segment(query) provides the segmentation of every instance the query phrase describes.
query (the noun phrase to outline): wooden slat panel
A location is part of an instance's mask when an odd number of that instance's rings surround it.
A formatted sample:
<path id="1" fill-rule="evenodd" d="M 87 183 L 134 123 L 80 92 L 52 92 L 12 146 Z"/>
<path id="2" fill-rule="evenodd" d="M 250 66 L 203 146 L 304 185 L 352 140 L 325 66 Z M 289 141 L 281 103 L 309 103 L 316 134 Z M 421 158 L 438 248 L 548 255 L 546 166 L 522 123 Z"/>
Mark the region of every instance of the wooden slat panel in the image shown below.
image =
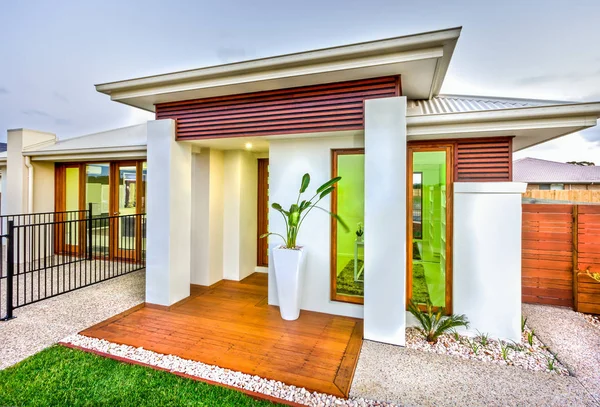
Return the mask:
<path id="1" fill-rule="evenodd" d="M 250 136 L 363 129 L 364 125 L 364 100 L 369 99 L 396 96 L 400 96 L 400 77 L 384 77 L 368 79 L 244 94 L 169 103 L 156 105 L 156 119 L 170 118 L 177 120 L 177 139 L 193 139 Z"/>
<path id="2" fill-rule="evenodd" d="M 458 140 L 456 143 L 456 151 L 455 160 L 456 162 L 455 181 L 464 182 L 469 181 L 473 182 L 478 181 L 488 182 L 499 181 L 512 181 L 512 140 L 509 136 L 503 138 L 480 139 L 474 140 Z"/>
<path id="3" fill-rule="evenodd" d="M 256 273 L 239 282 L 225 281 L 217 285 L 194 290 L 196 295 L 185 302 L 165 310 L 147 306 L 118 316 L 83 331 L 84 335 L 151 350 L 251 374 L 342 397 L 347 397 L 362 344 L 363 325 L 361 320 L 315 312 L 303 311 L 297 321 L 282 321 L 277 307 L 267 306 L 267 274 Z"/>

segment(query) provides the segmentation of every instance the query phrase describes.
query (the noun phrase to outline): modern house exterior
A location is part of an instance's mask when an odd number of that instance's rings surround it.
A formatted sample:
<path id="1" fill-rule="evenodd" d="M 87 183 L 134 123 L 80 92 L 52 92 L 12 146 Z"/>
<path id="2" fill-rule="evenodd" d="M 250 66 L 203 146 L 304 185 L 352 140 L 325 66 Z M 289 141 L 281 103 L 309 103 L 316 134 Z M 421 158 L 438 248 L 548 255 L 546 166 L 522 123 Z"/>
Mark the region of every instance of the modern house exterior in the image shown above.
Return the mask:
<path id="1" fill-rule="evenodd" d="M 296 200 L 302 174 L 309 173 L 317 185 L 335 176 L 343 177 L 334 194 L 321 205 L 338 213 L 352 229 L 347 234 L 323 212 L 308 216 L 298 239 L 308 252 L 301 309 L 364 319 L 364 339 L 404 346 L 408 301 L 426 302 L 469 317 L 471 328 L 501 338 L 520 340 L 521 298 L 521 196 L 527 185 L 514 179 L 512 152 L 596 125 L 600 112 L 600 103 L 571 103 L 439 94 L 461 31 L 455 28 L 407 36 L 95 85 L 114 101 L 156 113 L 156 119 L 138 126 L 60 141 L 52 134 L 21 129 L 8 131 L 8 152 L 1 158 L 3 214 L 84 208 L 90 201 L 99 213 L 147 212 L 146 303 L 168 307 L 189 297 L 191 284 L 210 286 L 223 279 L 240 280 L 257 271 L 269 272 L 269 304 L 278 305 L 276 285 L 268 250 L 281 242 L 274 236 L 268 243 L 258 237 L 267 231 L 283 231 L 285 222 L 268 204 L 276 201 L 284 206 Z M 355 231 L 365 230 L 359 239 Z"/>

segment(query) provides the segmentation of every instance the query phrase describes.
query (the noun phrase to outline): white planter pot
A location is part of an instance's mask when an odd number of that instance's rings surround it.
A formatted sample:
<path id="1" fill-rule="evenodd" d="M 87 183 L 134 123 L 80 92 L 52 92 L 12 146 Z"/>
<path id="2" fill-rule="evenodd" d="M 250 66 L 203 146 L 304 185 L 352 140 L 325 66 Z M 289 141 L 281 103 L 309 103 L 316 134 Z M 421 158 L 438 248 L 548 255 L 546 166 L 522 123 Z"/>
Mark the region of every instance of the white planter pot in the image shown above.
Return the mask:
<path id="1" fill-rule="evenodd" d="M 295 320 L 299 317 L 302 292 L 304 269 L 306 254 L 303 248 L 295 249 L 287 249 L 276 246 L 272 251 L 279 304 L 281 317 L 285 320 Z"/>

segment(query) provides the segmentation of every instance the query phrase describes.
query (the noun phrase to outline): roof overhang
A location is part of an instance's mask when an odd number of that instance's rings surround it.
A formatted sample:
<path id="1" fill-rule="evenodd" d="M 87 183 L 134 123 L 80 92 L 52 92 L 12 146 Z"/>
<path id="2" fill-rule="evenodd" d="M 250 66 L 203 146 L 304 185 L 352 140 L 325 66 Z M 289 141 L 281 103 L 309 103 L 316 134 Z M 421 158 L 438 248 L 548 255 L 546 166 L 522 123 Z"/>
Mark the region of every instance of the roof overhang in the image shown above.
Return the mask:
<path id="1" fill-rule="evenodd" d="M 153 112 L 155 104 L 184 100 L 312 85 L 385 76 L 401 75 L 403 95 L 413 99 L 427 99 L 439 93 L 461 30 L 457 27 L 449 29 L 356 44 L 229 64 L 96 85 L 96 90 L 110 96 L 112 100 Z"/>
<path id="2" fill-rule="evenodd" d="M 408 136 L 409 140 L 432 139 L 507 136 L 514 136 L 513 150 L 517 151 L 578 131 L 597 125 L 597 121 L 600 116 L 600 102 L 596 103 L 583 103 L 563 105 L 473 112 L 413 116 L 407 117 Z"/>
<path id="3" fill-rule="evenodd" d="M 83 161 L 108 160 L 141 159 L 146 157 L 147 145 L 140 145 L 138 146 L 106 147 L 98 148 L 74 149 L 65 150 L 37 151 L 24 151 L 22 156 L 30 156 L 32 161 L 74 162 Z"/>

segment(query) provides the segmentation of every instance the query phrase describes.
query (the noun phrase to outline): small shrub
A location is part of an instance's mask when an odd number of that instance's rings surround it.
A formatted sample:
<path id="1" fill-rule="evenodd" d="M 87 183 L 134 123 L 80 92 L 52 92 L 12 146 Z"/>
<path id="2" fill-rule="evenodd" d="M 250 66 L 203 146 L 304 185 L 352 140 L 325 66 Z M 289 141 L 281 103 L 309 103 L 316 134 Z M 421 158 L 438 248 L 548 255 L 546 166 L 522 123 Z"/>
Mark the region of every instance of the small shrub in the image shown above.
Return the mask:
<path id="1" fill-rule="evenodd" d="M 510 351 L 511 345 L 503 341 L 500 341 L 499 344 L 500 344 L 501 354 L 504 361 L 508 361 L 509 349 Z"/>
<path id="2" fill-rule="evenodd" d="M 521 331 L 524 332 L 525 332 L 525 328 L 527 321 L 527 317 L 524 317 L 522 314 L 521 319 Z"/>
<path id="3" fill-rule="evenodd" d="M 478 335 L 476 338 L 477 338 L 482 346 L 487 346 L 489 342 L 489 334 L 485 333 L 480 333 L 482 332 L 477 331 Z"/>
<path id="4" fill-rule="evenodd" d="M 533 330 L 527 333 L 527 341 L 529 345 L 529 346 L 533 346 L 534 330 Z"/>
<path id="5" fill-rule="evenodd" d="M 478 353 L 479 348 L 480 350 L 480 345 L 474 341 L 469 341 L 469 345 L 474 354 L 477 355 Z"/>
<path id="6" fill-rule="evenodd" d="M 419 308 L 417 303 L 411 300 L 408 307 L 409 312 L 417 319 L 421 327 L 418 329 L 429 343 L 437 343 L 438 337 L 454 328 L 461 326 L 468 327 L 468 321 L 465 315 L 459 315 L 453 314 L 448 316 L 444 316 L 444 309 L 440 308 L 437 312 L 434 312 L 432 303 L 428 300 L 426 311 L 421 311 Z"/>

